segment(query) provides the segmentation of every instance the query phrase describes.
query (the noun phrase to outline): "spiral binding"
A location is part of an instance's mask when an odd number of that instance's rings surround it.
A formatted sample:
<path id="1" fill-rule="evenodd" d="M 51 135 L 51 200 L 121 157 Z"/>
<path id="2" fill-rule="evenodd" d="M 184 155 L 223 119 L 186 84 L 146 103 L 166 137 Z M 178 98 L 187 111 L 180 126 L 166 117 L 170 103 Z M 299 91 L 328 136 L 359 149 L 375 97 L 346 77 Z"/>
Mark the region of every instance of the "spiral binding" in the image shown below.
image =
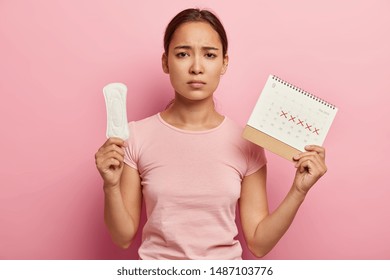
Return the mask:
<path id="1" fill-rule="evenodd" d="M 301 93 L 317 102 L 318 102 L 334 110 L 335 108 L 336 110 L 336 106 L 304 90 L 282 79 L 274 75 L 272 75 L 272 79 L 276 81 Z"/>

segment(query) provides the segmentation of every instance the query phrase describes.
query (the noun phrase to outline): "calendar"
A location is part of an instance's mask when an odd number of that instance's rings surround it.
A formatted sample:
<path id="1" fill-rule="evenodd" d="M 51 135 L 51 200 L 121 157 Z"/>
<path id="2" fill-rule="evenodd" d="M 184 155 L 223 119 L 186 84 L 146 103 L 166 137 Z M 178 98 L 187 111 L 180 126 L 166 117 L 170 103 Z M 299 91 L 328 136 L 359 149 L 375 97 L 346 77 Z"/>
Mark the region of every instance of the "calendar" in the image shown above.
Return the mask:
<path id="1" fill-rule="evenodd" d="M 311 144 L 322 145 L 338 110 L 336 106 L 274 75 L 270 75 L 265 85 L 255 106 L 244 130 L 243 137 L 287 159 L 292 160 L 292 157 L 298 153 L 305 151 L 304 147 Z"/>

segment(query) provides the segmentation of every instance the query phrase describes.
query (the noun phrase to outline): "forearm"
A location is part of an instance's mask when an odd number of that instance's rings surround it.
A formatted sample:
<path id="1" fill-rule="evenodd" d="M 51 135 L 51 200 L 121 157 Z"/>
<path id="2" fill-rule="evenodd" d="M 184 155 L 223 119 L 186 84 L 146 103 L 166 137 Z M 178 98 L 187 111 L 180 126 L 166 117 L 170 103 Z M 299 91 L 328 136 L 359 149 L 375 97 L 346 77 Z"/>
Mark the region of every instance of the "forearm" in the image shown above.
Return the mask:
<path id="1" fill-rule="evenodd" d="M 119 186 L 116 188 L 104 189 L 105 196 L 104 211 L 104 217 L 105 223 L 115 244 L 123 248 L 127 248 L 131 243 L 137 231 L 137 226 L 134 220 L 128 212 L 124 204 L 120 190 Z"/>
<path id="2" fill-rule="evenodd" d="M 293 186 L 285 198 L 279 206 L 274 212 L 270 214 L 260 221 L 255 231 L 252 241 L 250 245 L 251 250 L 256 256 L 261 257 L 267 254 L 277 243 L 286 232 L 290 226 L 294 219 L 299 208 L 303 202 L 305 198 L 305 194 L 300 192 Z"/>

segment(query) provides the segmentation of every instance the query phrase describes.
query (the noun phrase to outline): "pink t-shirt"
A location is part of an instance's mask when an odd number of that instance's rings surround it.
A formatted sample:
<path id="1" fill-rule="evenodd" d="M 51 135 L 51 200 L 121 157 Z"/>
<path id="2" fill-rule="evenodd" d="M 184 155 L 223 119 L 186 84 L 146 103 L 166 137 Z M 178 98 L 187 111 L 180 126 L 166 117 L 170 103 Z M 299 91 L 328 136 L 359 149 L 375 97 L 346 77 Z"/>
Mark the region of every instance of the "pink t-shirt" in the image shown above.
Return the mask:
<path id="1" fill-rule="evenodd" d="M 143 195 L 145 200 L 147 216 L 147 221 L 143 229 L 142 243 L 139 249 L 139 255 L 141 259 L 241 259 L 242 251 L 241 245 L 236 238 L 238 231 L 235 223 L 236 207 L 240 195 L 242 178 L 255 172 L 267 163 L 263 149 L 241 138 L 242 128 L 226 117 L 222 123 L 214 129 L 203 131 L 191 131 L 179 129 L 167 123 L 158 114 L 143 120 L 129 123 L 130 133 L 129 145 L 126 149 L 125 163 L 138 170 L 141 178 Z"/>

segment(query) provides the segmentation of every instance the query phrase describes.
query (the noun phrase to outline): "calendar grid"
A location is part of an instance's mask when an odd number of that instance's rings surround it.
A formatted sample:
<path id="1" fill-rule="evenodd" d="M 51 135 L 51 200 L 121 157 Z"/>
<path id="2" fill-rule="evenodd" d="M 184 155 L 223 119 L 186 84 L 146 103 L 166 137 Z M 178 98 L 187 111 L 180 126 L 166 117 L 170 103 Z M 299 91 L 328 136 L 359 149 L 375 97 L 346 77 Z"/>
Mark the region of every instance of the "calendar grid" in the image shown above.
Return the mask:
<path id="1" fill-rule="evenodd" d="M 248 125 L 279 140 L 301 151 L 304 151 L 304 147 L 309 144 L 322 145 L 338 109 L 333 105 L 320 98 L 313 95 L 273 75 L 270 75 L 264 87 L 253 111 L 248 121 Z"/>

